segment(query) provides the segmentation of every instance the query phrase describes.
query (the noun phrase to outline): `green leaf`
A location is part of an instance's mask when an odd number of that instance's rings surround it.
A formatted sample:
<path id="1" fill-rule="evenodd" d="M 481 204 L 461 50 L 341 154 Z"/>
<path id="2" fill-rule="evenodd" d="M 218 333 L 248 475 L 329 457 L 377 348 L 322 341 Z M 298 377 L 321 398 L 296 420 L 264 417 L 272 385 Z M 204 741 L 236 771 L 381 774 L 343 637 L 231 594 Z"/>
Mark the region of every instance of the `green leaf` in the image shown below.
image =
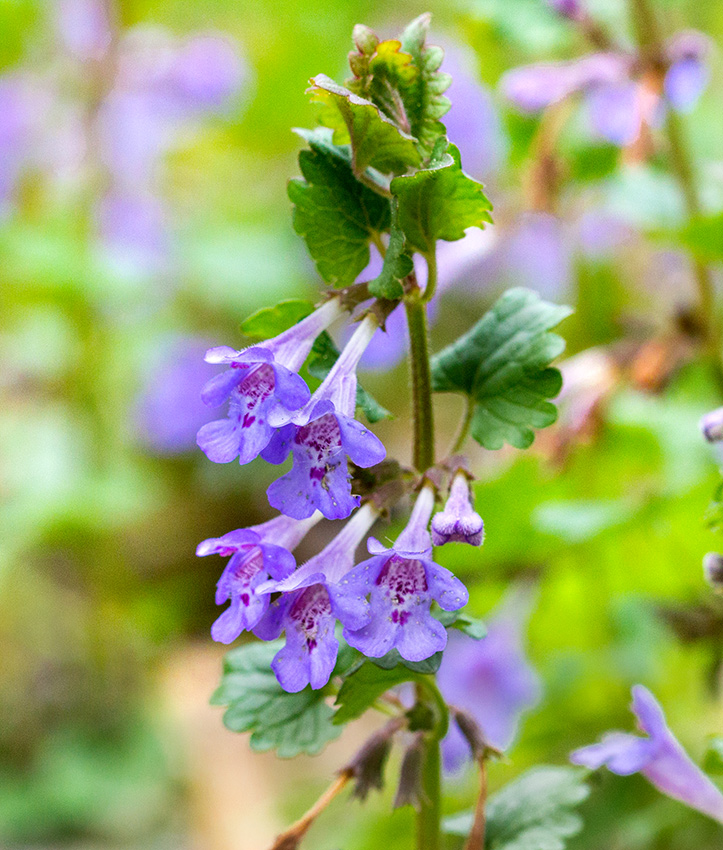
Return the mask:
<path id="1" fill-rule="evenodd" d="M 311 376 L 321 380 L 325 378 L 338 358 L 340 353 L 331 337 L 327 332 L 323 332 L 315 340 L 307 367 L 308 371 Z M 357 382 L 356 405 L 362 409 L 368 421 L 372 424 L 385 418 L 389 418 L 393 415 Z"/>
<path id="2" fill-rule="evenodd" d="M 384 693 L 397 685 L 407 681 L 413 681 L 418 678 L 419 674 L 402 665 L 396 665 L 390 669 L 381 667 L 373 663 L 367 662 L 345 679 L 337 696 L 336 703 L 339 707 L 333 719 L 334 724 L 341 725 L 359 717 Z"/>
<path id="3" fill-rule="evenodd" d="M 313 131 L 296 130 L 310 144 L 310 150 L 302 150 L 298 156 L 303 178 L 294 178 L 288 184 L 288 194 L 294 205 L 293 224 L 295 231 L 303 237 L 320 274 L 326 282 L 341 287 L 351 284 L 370 260 L 369 243 L 376 234 L 389 229 L 391 222 L 390 204 L 387 200 L 357 181 L 352 171 L 349 146 L 335 146 L 331 139 L 332 131 L 325 127 Z"/>
<path id="4" fill-rule="evenodd" d="M 443 653 L 442 651 L 437 652 L 425 660 L 418 662 L 412 662 L 402 658 L 397 648 L 391 650 L 382 657 L 369 659 L 374 664 L 388 670 L 392 669 L 400 665 L 414 672 L 424 674 L 433 674 L 437 672 L 441 664 Z"/>
<path id="5" fill-rule="evenodd" d="M 324 109 L 320 117 L 321 123 L 334 130 L 333 140 L 337 144 L 350 144 L 352 169 L 357 176 L 370 166 L 385 174 L 403 174 L 408 168 L 420 166 L 421 160 L 413 137 L 402 131 L 372 102 L 337 84 L 324 74 L 312 78 L 313 86 L 309 89 L 314 95 L 314 101 L 324 104 Z"/>
<path id="6" fill-rule="evenodd" d="M 369 292 L 378 298 L 393 300 L 401 298 L 404 291 L 401 281 L 411 273 L 414 267 L 411 257 L 405 252 L 406 242 L 404 234 L 398 226 L 397 221 L 397 203 L 395 200 L 392 211 L 392 226 L 389 243 L 384 259 L 383 267 L 379 276 L 368 284 Z"/>
<path id="7" fill-rule="evenodd" d="M 411 55 L 419 74 L 401 91 L 412 135 L 417 138 L 420 149 L 425 157 L 430 156 L 439 137 L 446 134 L 445 128 L 439 119 L 449 110 L 451 103 L 444 93 L 451 86 L 452 79 L 449 75 L 439 70 L 444 57 L 444 51 L 440 47 L 426 44 L 426 39 L 432 15 L 425 13 L 411 22 L 403 32 L 401 40 L 402 50 Z"/>
<path id="8" fill-rule="evenodd" d="M 314 306 L 311 302 L 299 299 L 292 299 L 279 302 L 273 307 L 263 308 L 257 311 L 243 321 L 240 327 L 241 332 L 247 337 L 258 340 L 265 340 L 276 336 L 289 328 L 313 312 Z"/>
<path id="9" fill-rule="evenodd" d="M 562 380 L 559 371 L 547 365 L 564 350 L 565 342 L 561 337 L 548 331 L 571 313 L 570 308 L 542 301 L 536 293 L 523 289 L 512 289 L 505 293 L 474 327 L 432 359 L 433 389 L 438 392 L 459 392 L 469 395 L 473 407 L 471 434 L 486 449 L 499 449 L 507 442 L 518 448 L 527 448 L 534 440 L 533 428 L 543 428 L 553 423 L 557 417 L 556 406 L 548 401 L 560 392 Z"/>
<path id="10" fill-rule="evenodd" d="M 708 746 L 703 763 L 703 770 L 709 773 L 719 774 L 723 774 L 723 736 L 714 736 L 708 742 Z"/>
<path id="11" fill-rule="evenodd" d="M 330 722 L 334 712 L 324 699 L 324 689 L 314 691 L 309 686 L 299 693 L 289 694 L 280 687 L 270 666 L 273 657 L 283 645 L 283 640 L 244 645 L 227 653 L 224 660 L 224 669 L 221 683 L 211 698 L 211 705 L 228 706 L 223 718 L 224 726 L 235 732 L 251 732 L 250 744 L 254 750 L 261 751 L 276 749 L 278 757 L 289 758 L 301 753 L 316 754 L 330 741 L 337 737 L 340 730 Z"/>
<path id="12" fill-rule="evenodd" d="M 449 612 L 440 609 L 434 612 L 434 615 L 446 628 L 453 627 L 461 631 L 468 636 L 476 640 L 480 640 L 486 636 L 487 632 L 486 626 L 482 620 L 471 616 L 462 611 L 457 611 Z"/>
<path id="13" fill-rule="evenodd" d="M 693 219 L 680 229 L 672 234 L 673 238 L 693 253 L 696 258 L 704 262 L 723 262 L 723 212 L 708 216 L 701 216 Z"/>
<path id="14" fill-rule="evenodd" d="M 483 228 L 485 224 L 492 222 L 489 212 L 493 207 L 484 193 L 483 186 L 463 172 L 458 150 L 442 137 L 436 147 L 428 168 L 409 175 L 404 175 L 394 178 L 391 183 L 391 192 L 399 201 L 399 224 L 411 246 L 425 255 L 433 251 L 437 240 L 455 241 L 464 237 L 466 229 L 474 226 Z"/>
<path id="15" fill-rule="evenodd" d="M 582 818 L 573 811 L 589 796 L 589 788 L 585 782 L 586 772 L 570 767 L 540 766 L 530 770 L 506 785 L 490 798 L 487 807 L 486 850 L 564 850 L 568 839 L 578 834 L 583 826 Z M 466 836 L 472 827 L 473 812 L 456 815 L 445 819 L 442 827 L 447 834 Z"/>

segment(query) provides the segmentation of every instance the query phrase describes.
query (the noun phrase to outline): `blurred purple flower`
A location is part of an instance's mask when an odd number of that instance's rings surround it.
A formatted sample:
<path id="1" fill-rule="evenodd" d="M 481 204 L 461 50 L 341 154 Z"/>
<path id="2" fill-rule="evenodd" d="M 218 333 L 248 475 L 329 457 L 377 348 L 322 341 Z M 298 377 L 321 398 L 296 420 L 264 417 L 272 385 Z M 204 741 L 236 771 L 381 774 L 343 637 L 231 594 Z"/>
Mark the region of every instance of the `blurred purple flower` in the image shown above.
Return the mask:
<path id="1" fill-rule="evenodd" d="M 196 434 L 200 426 L 206 423 L 212 415 L 207 406 L 201 401 L 201 389 L 208 380 L 212 368 L 203 361 L 203 356 L 208 347 L 208 341 L 194 337 L 185 337 L 166 343 L 160 361 L 151 371 L 136 403 L 135 424 L 138 437 L 146 446 L 161 454 L 175 454 L 190 451 L 196 447 Z"/>
<path id="2" fill-rule="evenodd" d="M 451 572 L 431 561 L 432 545 L 427 528 L 434 505 L 434 492 L 426 485 L 418 496 L 408 524 L 390 550 L 373 538 L 369 538 L 368 549 L 373 557 L 361 563 L 348 573 L 330 590 L 338 617 L 344 626 L 344 637 L 350 645 L 369 657 L 381 657 L 396 647 L 403 658 L 409 661 L 421 661 L 444 649 L 447 642 L 447 630 L 429 611 L 433 600 L 445 611 L 458 610 L 468 602 L 468 593 L 464 585 Z"/>
<path id="3" fill-rule="evenodd" d="M 718 442 L 723 440 L 723 406 L 705 414 L 700 421 L 700 427 L 703 435 L 708 442 Z"/>
<path id="4" fill-rule="evenodd" d="M 547 4 L 557 13 L 572 20 L 578 21 L 584 18 L 586 11 L 580 0 L 546 0 Z"/>
<path id="5" fill-rule="evenodd" d="M 612 772 L 622 776 L 640 772 L 661 792 L 723 823 L 723 794 L 700 769 L 695 765 L 668 728 L 663 711 L 649 690 L 640 685 L 632 688 L 633 702 L 631 707 L 640 727 L 650 737 L 644 738 L 621 732 L 612 732 L 605 735 L 600 743 L 575 750 L 570 757 L 571 762 L 593 769 L 598 769 L 604 765 Z"/>
<path id="6" fill-rule="evenodd" d="M 99 200 L 96 210 L 96 223 L 105 250 L 115 266 L 142 270 L 148 273 L 157 273 L 166 269 L 170 238 L 166 223 L 166 210 L 159 198 L 149 193 L 128 193 L 112 190 Z"/>
<path id="7" fill-rule="evenodd" d="M 688 31 L 672 37 L 666 44 L 667 69 L 662 93 L 658 93 L 639 72 L 633 55 L 611 52 L 590 54 L 571 61 L 524 66 L 507 72 L 502 78 L 502 91 L 523 112 L 535 113 L 574 94 L 585 94 L 591 127 L 596 134 L 621 147 L 632 144 L 638 137 L 644 123 L 654 127 L 659 123 L 666 104 L 685 112 L 694 106 L 708 81 L 707 57 L 710 42 L 702 33 Z"/>
<path id="8" fill-rule="evenodd" d="M 708 552 L 703 559 L 703 570 L 705 579 L 712 589 L 718 593 L 723 593 L 723 557 L 720 553 L 714 552 Z"/>
<path id="9" fill-rule="evenodd" d="M 81 60 L 98 60 L 103 58 L 111 43 L 112 35 L 108 12 L 109 5 L 101 0 L 55 0 L 56 29 L 61 40 L 67 50 Z"/>
<path id="10" fill-rule="evenodd" d="M 472 506 L 469 480 L 466 473 L 460 471 L 455 474 L 450 489 L 449 496 L 443 511 L 436 513 L 432 519 L 432 541 L 434 546 L 440 546 L 450 542 L 462 542 L 477 546 L 482 545 L 484 534 L 484 525 L 481 517 L 474 510 Z"/>
<path id="11" fill-rule="evenodd" d="M 32 118 L 30 112 L 31 105 L 23 89 L 23 81 L 19 76 L 0 76 L 0 214 L 6 202 L 10 200 L 27 159 L 31 134 Z"/>
<path id="12" fill-rule="evenodd" d="M 547 297 L 557 297 L 569 289 L 572 279 L 572 263 L 571 248 L 562 223 L 557 217 L 541 212 L 529 212 L 523 214 L 500 244 L 499 251 L 500 273 L 511 285 L 528 287 Z"/>
<path id="13" fill-rule="evenodd" d="M 478 641 L 451 629 L 449 641 L 438 674 L 438 684 L 447 701 L 472 715 L 479 725 L 487 741 L 500 750 L 506 750 L 513 740 L 522 712 L 538 703 L 541 691 L 539 677 L 529 663 L 523 651 L 523 637 L 530 604 L 528 596 L 518 591 L 506 599 L 496 613 L 487 622 L 487 635 Z M 442 746 L 445 767 L 449 772 L 458 770 L 471 756 L 470 746 L 456 725 L 452 724 Z"/>
<path id="14" fill-rule="evenodd" d="M 327 376 L 301 412 L 269 417 L 269 423 L 280 427 L 262 453 L 264 460 L 276 464 L 282 464 L 291 451 L 294 462 L 291 470 L 269 486 L 267 493 L 270 504 L 288 515 L 301 519 L 319 509 L 329 520 L 346 518 L 359 503 L 359 498 L 351 495 L 351 478 L 348 468 L 347 457 L 364 469 L 382 461 L 386 453 L 383 445 L 369 429 L 354 419 L 357 386 L 356 371 L 360 359 L 376 330 L 376 321 L 368 316 L 359 325 Z"/>
<path id="15" fill-rule="evenodd" d="M 179 46 L 170 68 L 167 82 L 169 95 L 175 98 L 178 104 L 197 110 L 215 110 L 225 107 L 239 91 L 243 82 L 247 79 L 248 73 L 234 44 L 226 37 L 220 34 L 205 34 L 192 37 Z"/>

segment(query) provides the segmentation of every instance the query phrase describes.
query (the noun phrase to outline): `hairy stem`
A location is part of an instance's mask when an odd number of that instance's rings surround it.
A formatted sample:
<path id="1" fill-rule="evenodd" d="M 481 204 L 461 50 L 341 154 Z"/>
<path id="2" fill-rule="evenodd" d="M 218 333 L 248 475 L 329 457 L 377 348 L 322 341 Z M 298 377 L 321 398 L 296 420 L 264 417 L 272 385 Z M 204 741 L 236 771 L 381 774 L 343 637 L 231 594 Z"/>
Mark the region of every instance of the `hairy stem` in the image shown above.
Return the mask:
<path id="1" fill-rule="evenodd" d="M 430 301 L 433 297 L 436 291 L 437 283 L 437 264 L 436 249 L 433 249 L 431 253 L 425 256 L 427 267 L 427 280 L 422 299 L 425 303 Z"/>
<path id="2" fill-rule="evenodd" d="M 418 472 L 424 472 L 434 464 L 434 429 L 427 325 L 426 306 L 419 296 L 419 290 L 415 289 L 405 303 L 410 343 L 410 364 L 413 404 L 413 463 Z"/>
<path id="3" fill-rule="evenodd" d="M 438 850 L 441 846 L 441 755 L 440 744 L 447 732 L 449 721 L 449 711 L 445 700 L 436 684 L 434 677 L 429 677 L 417 684 L 417 695 L 433 708 L 436 719 L 433 729 L 425 734 L 421 781 L 422 789 L 422 800 L 417 816 L 417 850 Z"/>

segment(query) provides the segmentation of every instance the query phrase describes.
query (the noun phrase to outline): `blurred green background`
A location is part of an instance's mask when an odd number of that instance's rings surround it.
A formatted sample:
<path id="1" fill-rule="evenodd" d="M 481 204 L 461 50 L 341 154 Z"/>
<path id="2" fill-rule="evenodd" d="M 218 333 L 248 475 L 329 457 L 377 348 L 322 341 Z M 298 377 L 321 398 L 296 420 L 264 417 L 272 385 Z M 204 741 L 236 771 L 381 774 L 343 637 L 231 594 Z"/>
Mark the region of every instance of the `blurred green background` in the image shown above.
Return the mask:
<path id="1" fill-rule="evenodd" d="M 1 847 L 259 849 L 312 801 L 362 733 L 351 728 L 326 755 L 289 765 L 249 753 L 206 703 L 220 671 L 221 649 L 209 639 L 220 563 L 193 555 L 198 541 L 270 517 L 264 493 L 275 473 L 263 464 L 214 466 L 194 445 L 205 346 L 245 344 L 237 326 L 248 314 L 281 298 L 314 297 L 321 282 L 292 227 L 285 183 L 297 171 L 295 126 L 312 126 L 315 112 L 304 93 L 308 78 L 320 71 L 343 80 L 352 26 L 362 21 L 389 37 L 422 11 L 433 11 L 432 41 L 445 45 L 462 82 L 449 119 L 468 169 L 484 180 L 497 211 L 491 242 L 453 277 L 441 300 L 432 345 L 437 349 L 467 328 L 506 285 L 525 285 L 578 310 L 562 327 L 570 355 L 598 346 L 563 402 L 561 424 L 539 436 L 530 452 L 474 453 L 481 476 L 476 499 L 488 533 L 482 551 L 451 547 L 439 557 L 468 583 L 474 613 L 486 614 L 514 578 L 536 578 L 540 588 L 529 631 L 529 655 L 545 681 L 544 699 L 526 718 L 507 762 L 491 768 L 493 787 L 534 763 L 565 763 L 569 751 L 611 727 L 630 728 L 629 686 L 642 681 L 656 692 L 681 740 L 698 760 L 708 735 L 720 731 L 723 609 L 702 581 L 701 558 L 718 544 L 702 517 L 719 477 L 716 460 L 699 437 L 698 418 L 721 401 L 704 369 L 676 330 L 676 317 L 694 302 L 689 261 L 659 234 L 683 222 L 682 203 L 663 156 L 630 162 L 617 149 L 590 138 L 581 115 L 573 116 L 559 138 L 560 187 L 551 210 L 532 209 L 537 120 L 520 116 L 498 93 L 499 76 L 518 64 L 579 55 L 586 45 L 539 0 L 465 0 L 418 5 L 324 0 L 315 3 L 214 0 L 118 0 L 116 39 L 149 30 L 179 44 L 197 32 L 224 32 L 239 52 L 239 82 L 223 107 L 183 117 L 158 155 L 149 186 L 164 221 L 149 257 L 129 240 L 104 239 L 96 204 L 107 190 L 109 164 L 93 162 L 98 96 L 92 73 L 107 96 L 106 71 L 77 57 L 62 38 L 61 5 L 47 0 L 0 0 L 0 83 L 21 79 L 31 118 L 32 157 L 20 165 L 0 208 L 0 841 Z M 572 846 L 587 849 L 720 848 L 720 827 L 656 793 L 642 779 L 603 776 L 585 809 L 586 829 Z M 408 810 L 388 815 L 391 790 L 362 809 L 343 803 L 314 828 L 307 845 L 321 849 L 411 848 Z M 719 56 L 712 56 L 712 84 L 684 124 L 711 210 L 723 207 L 722 84 Z M 393 455 L 408 463 L 408 381 L 403 364 L 369 371 L 365 384 L 397 417 L 374 427 Z M 696 26 L 717 39 L 723 34 L 723 5 L 658 0 L 666 34 Z M 623 36 L 628 27 L 624 2 L 591 0 L 590 8 Z M 438 406 L 440 451 L 450 442 L 458 411 L 445 398 Z M 448 812 L 472 801 L 472 776 L 452 784 Z M 587 392 L 598 396 L 580 431 L 572 427 Z M 11 146 L 0 115 L 0 155 L 9 170 Z M 317 548 L 324 530 L 304 545 L 305 556 Z M 603 380 L 584 382 L 602 362 Z"/>

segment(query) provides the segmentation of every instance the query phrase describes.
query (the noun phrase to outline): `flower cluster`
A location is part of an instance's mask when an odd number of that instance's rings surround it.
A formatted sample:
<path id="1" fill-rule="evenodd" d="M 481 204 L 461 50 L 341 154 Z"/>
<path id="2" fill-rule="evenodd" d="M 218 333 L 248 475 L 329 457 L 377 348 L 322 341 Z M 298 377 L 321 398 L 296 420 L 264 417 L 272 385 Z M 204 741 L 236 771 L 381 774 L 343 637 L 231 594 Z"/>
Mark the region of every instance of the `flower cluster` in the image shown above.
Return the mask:
<path id="1" fill-rule="evenodd" d="M 543 63 L 517 68 L 507 73 L 502 80 L 503 94 L 523 112 L 535 113 L 572 96 L 579 95 L 584 97 L 593 131 L 602 138 L 620 147 L 630 146 L 638 139 L 644 127 L 658 125 L 668 107 L 681 111 L 691 111 L 707 84 L 709 75 L 707 60 L 710 49 L 709 39 L 698 31 L 685 31 L 676 34 L 665 43 L 662 56 L 649 63 L 629 50 L 610 45 L 600 52 L 592 53 L 571 61 Z M 584 27 L 592 24 L 581 3 L 556 0 L 550 3 L 559 14 Z"/>
<path id="2" fill-rule="evenodd" d="M 312 395 L 299 372 L 317 337 L 344 313 L 339 299 L 330 299 L 306 318 L 274 338 L 240 351 L 225 347 L 211 348 L 205 361 L 227 367 L 204 386 L 201 399 L 210 407 L 227 406 L 226 417 L 206 424 L 198 432 L 197 442 L 209 459 L 220 464 L 238 459 L 244 465 L 259 456 L 271 464 L 282 464 L 291 453 L 293 468 L 268 487 L 268 502 L 282 513 L 272 521 L 201 542 L 196 554 L 231 556 L 218 584 L 216 604 L 231 602 L 212 627 L 214 639 L 228 644 L 246 630 L 267 641 L 286 634 L 286 643 L 271 665 L 282 687 L 293 693 L 309 685 L 317 690 L 327 684 L 336 663 L 339 643 L 334 627 L 339 620 L 346 642 L 370 657 L 379 657 L 396 648 L 407 661 L 420 661 L 445 648 L 447 635 L 443 624 L 431 614 L 432 602 L 448 612 L 464 607 L 469 596 L 462 582 L 432 560 L 432 539 L 428 530 L 436 495 L 430 483 L 422 487 L 406 528 L 391 549 L 369 538 L 370 558 L 355 566 L 355 552 L 379 515 L 370 502 L 357 509 L 361 497 L 353 495 L 348 460 L 365 469 L 383 461 L 386 449 L 372 432 L 354 418 L 357 392 L 356 368 L 379 325 L 372 314 L 363 317 L 330 372 Z M 436 543 L 458 540 L 478 545 L 482 542 L 482 520 L 472 511 L 467 477 L 461 473 L 454 478 L 446 507 L 434 520 Z M 291 551 L 322 516 L 332 520 L 352 517 L 327 546 L 298 569 Z"/>

